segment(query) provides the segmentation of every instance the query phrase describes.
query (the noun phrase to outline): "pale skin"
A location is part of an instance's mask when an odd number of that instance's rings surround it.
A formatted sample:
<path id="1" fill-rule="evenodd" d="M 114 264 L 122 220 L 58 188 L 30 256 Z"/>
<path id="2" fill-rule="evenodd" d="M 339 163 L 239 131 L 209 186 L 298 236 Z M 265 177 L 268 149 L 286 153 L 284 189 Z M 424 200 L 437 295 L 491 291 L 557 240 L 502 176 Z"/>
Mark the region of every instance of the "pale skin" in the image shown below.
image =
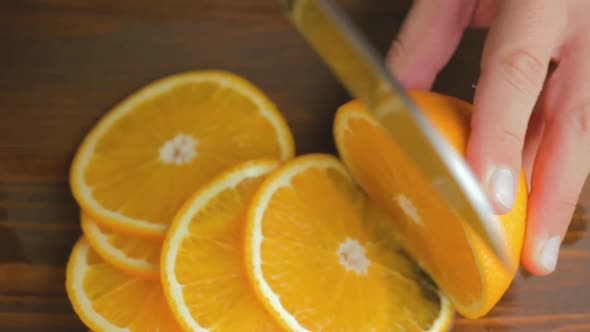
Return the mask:
<path id="1" fill-rule="evenodd" d="M 526 236 L 521 260 L 524 267 L 534 275 L 547 275 L 555 270 L 560 246 L 569 225 L 578 199 L 590 169 L 590 0 L 416 0 L 387 56 L 387 65 L 406 88 L 430 89 L 437 75 L 454 53 L 465 29 L 472 27 L 489 27 L 482 56 L 480 76 L 476 86 L 471 132 L 467 146 L 467 160 L 478 177 L 498 213 L 506 213 L 512 208 L 519 169 L 524 168 L 529 186 L 529 199 Z"/>

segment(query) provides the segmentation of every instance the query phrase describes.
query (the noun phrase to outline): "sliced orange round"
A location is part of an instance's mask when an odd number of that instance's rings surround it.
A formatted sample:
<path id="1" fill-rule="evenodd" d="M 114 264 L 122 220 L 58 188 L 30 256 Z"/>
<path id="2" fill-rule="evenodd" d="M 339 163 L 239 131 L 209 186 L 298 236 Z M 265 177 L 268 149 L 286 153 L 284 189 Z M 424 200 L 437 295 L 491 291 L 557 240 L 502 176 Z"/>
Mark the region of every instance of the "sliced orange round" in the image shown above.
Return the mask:
<path id="1" fill-rule="evenodd" d="M 174 332 L 182 330 L 170 311 L 163 294 L 161 284 L 156 281 L 131 276 L 104 262 L 101 257 L 96 254 L 85 239 L 81 238 L 74 247 L 67 265 L 66 284 L 67 294 L 75 311 L 85 325 L 95 332 L 132 332 L 161 331 Z"/>
<path id="2" fill-rule="evenodd" d="M 74 159 L 70 176 L 71 187 L 75 198 L 84 210 L 105 225 L 130 233 L 162 238 L 177 209 L 194 190 L 224 169 L 240 162 L 256 158 L 268 158 L 287 160 L 293 156 L 294 148 L 292 135 L 284 119 L 275 106 L 264 93 L 244 78 L 228 72 L 212 70 L 203 70 L 176 74 L 151 83 L 117 105 L 100 120 L 84 140 Z"/>
<path id="3" fill-rule="evenodd" d="M 336 144 L 341 157 L 356 180 L 375 202 L 388 212 L 394 222 L 403 244 L 451 300 L 458 312 L 469 318 L 475 318 L 484 315 L 495 305 L 505 292 L 515 276 L 517 265 L 506 269 L 470 227 L 465 227 L 446 209 L 427 179 L 422 177 L 398 146 L 394 144 L 386 130 L 358 101 L 352 101 L 339 108 L 335 119 L 334 130 Z M 420 91 L 410 91 L 410 95 L 435 127 L 458 152 L 464 153 L 469 130 L 471 105 L 458 99 L 432 92 Z M 521 173 L 516 200 L 512 211 L 499 217 L 510 247 L 512 259 L 518 263 L 523 243 L 526 219 L 527 191 L 524 173 Z M 383 113 L 380 121 L 391 121 L 391 113 Z"/>
<path id="4" fill-rule="evenodd" d="M 86 213 L 81 213 L 81 226 L 84 233 L 85 237 L 92 247 L 105 261 L 130 274 L 144 277 L 159 280 L 160 274 L 159 262 L 162 248 L 162 240 L 154 239 L 147 239 L 115 231 L 98 223 Z"/>
<path id="5" fill-rule="evenodd" d="M 445 331 L 449 329 L 454 314 L 450 303 L 400 249 L 392 231 L 391 220 L 373 204 L 354 182 L 342 163 L 331 155 L 309 154 L 289 161 L 264 180 L 248 209 L 245 239 L 245 258 L 249 277 L 260 300 L 284 328 L 293 331 L 380 331 L 399 330 L 422 331 Z"/>
<path id="6" fill-rule="evenodd" d="M 162 255 L 162 279 L 164 290 L 170 306 L 179 321 L 187 331 L 280 331 L 279 327 L 258 301 L 254 292 L 249 284 L 243 261 L 243 249 L 241 237 L 243 226 L 243 217 L 251 197 L 263 179 L 277 167 L 278 163 L 274 161 L 257 160 L 241 164 L 218 176 L 189 199 L 177 215 L 166 238 Z"/>

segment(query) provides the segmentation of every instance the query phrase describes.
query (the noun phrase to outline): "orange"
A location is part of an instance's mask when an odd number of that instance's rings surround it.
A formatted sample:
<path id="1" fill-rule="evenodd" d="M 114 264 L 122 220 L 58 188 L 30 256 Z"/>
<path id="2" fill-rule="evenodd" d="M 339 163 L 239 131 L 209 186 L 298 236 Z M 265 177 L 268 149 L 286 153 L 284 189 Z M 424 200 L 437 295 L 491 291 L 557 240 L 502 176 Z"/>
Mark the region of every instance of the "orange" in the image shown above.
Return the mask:
<path id="1" fill-rule="evenodd" d="M 475 318 L 484 315 L 495 305 L 505 292 L 514 278 L 517 266 L 505 268 L 471 229 L 456 221 L 444 207 L 427 180 L 421 176 L 399 148 L 394 144 L 381 124 L 391 120 L 389 112 L 382 114 L 379 122 L 356 100 L 339 107 L 334 126 L 334 134 L 337 147 L 341 157 L 356 180 L 374 201 L 391 216 L 403 245 L 427 272 L 450 299 L 458 311 L 466 317 Z M 464 154 L 470 127 L 471 104 L 458 99 L 432 92 L 411 91 L 410 95 L 432 124 L 458 152 Z M 527 191 L 524 173 L 521 173 L 514 207 L 510 213 L 498 216 L 510 246 L 510 252 L 515 262 L 519 259 L 524 237 L 527 200 Z"/>
<path id="2" fill-rule="evenodd" d="M 243 249 L 241 237 L 245 211 L 251 197 L 263 179 L 279 165 L 276 161 L 257 160 L 238 165 L 220 175 L 204 186 L 188 200 L 176 216 L 165 241 L 162 257 L 162 278 L 166 297 L 175 315 L 187 331 L 281 331 L 259 302 L 248 281 L 243 262 Z"/>
<path id="3" fill-rule="evenodd" d="M 67 294 L 75 311 L 85 325 L 95 332 L 104 332 L 127 331 L 132 332 L 161 331 L 174 332 L 182 330 L 174 318 L 167 305 L 159 282 L 132 276 L 125 273 L 104 262 L 92 249 L 85 239 L 81 238 L 74 247 L 67 265 L 66 284 Z"/>
<path id="4" fill-rule="evenodd" d="M 248 208 L 245 238 L 245 257 L 248 275 L 260 300 L 275 319 L 286 329 L 292 331 L 386 331 L 395 330 L 422 331 L 445 331 L 449 329 L 454 314 L 450 303 L 403 253 L 394 236 L 391 220 L 373 204 L 354 182 L 342 163 L 331 155 L 311 154 L 298 157 L 286 163 L 264 180 Z"/>
<path id="5" fill-rule="evenodd" d="M 85 213 L 81 213 L 81 226 L 87 240 L 95 251 L 108 263 L 130 274 L 144 277 L 159 280 L 160 272 L 159 263 L 162 246 L 162 241 L 157 239 L 147 239 L 115 231 L 98 223 Z"/>
<path id="6" fill-rule="evenodd" d="M 292 135 L 284 119 L 270 99 L 249 81 L 232 73 L 214 70 L 202 70 L 182 73 L 163 78 L 147 85 L 115 106 L 100 120 L 83 141 L 73 161 L 70 177 L 70 183 L 75 198 L 82 208 L 98 222 L 117 230 L 138 235 L 163 238 L 166 230 L 177 210 L 193 191 L 221 171 L 237 163 L 255 158 L 270 158 L 286 160 L 292 157 L 294 150 Z"/>

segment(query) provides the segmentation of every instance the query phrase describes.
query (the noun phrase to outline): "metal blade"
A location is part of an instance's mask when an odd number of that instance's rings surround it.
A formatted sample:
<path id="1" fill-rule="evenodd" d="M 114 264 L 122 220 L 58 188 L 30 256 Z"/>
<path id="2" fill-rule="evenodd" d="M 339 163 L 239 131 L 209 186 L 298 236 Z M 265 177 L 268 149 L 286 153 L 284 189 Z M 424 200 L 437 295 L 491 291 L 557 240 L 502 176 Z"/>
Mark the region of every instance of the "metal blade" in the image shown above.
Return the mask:
<path id="1" fill-rule="evenodd" d="M 327 0 L 279 0 L 286 15 L 316 52 L 321 56 L 350 94 L 357 98 L 379 119 L 385 111 L 392 120 L 382 124 L 386 126 L 394 141 L 403 151 L 419 171 L 439 194 L 457 218 L 468 224 L 487 244 L 506 267 L 512 267 L 515 262 L 510 257 L 507 242 L 499 222 L 488 200 L 462 156 L 458 154 L 432 126 L 405 93 L 401 87 L 385 67 L 381 58 L 376 51 L 336 7 Z"/>

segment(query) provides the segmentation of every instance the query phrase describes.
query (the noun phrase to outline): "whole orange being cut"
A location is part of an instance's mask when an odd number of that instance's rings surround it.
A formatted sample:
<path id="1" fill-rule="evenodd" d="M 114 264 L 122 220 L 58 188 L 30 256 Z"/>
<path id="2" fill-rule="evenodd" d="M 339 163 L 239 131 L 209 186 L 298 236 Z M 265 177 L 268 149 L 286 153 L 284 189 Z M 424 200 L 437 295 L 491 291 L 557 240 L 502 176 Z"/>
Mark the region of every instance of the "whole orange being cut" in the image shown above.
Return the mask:
<path id="1" fill-rule="evenodd" d="M 442 201 L 434 198 L 437 194 L 426 179 L 422 177 L 400 149 L 391 139 L 382 123 L 390 121 L 390 113 L 380 114 L 378 119 L 368 112 L 359 101 L 352 101 L 339 108 L 335 121 L 334 134 L 339 153 L 356 180 L 376 203 L 384 208 L 393 219 L 401 242 L 450 299 L 458 311 L 466 317 L 475 318 L 486 314 L 498 301 L 505 292 L 514 278 L 517 267 L 505 268 L 478 236 L 472 230 L 456 220 L 442 205 Z M 470 127 L 471 104 L 461 100 L 433 92 L 421 91 L 409 91 L 410 96 L 424 113 L 427 118 L 458 152 L 464 154 Z M 524 173 L 520 174 L 514 207 L 509 213 L 498 216 L 508 241 L 512 258 L 517 262 L 520 256 L 524 237 L 527 200 L 527 191 Z"/>

